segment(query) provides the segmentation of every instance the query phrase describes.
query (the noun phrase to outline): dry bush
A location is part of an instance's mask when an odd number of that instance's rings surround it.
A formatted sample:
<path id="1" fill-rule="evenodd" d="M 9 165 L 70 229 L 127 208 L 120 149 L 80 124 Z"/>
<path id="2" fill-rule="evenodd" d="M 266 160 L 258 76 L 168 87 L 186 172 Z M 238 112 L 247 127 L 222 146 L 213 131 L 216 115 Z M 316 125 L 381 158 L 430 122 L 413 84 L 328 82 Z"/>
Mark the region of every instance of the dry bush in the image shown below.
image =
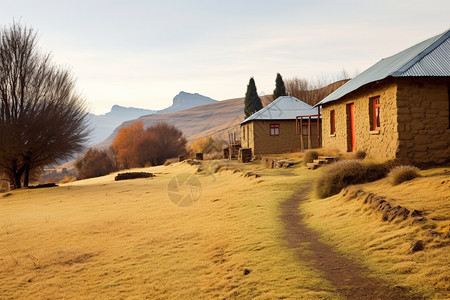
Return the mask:
<path id="1" fill-rule="evenodd" d="M 344 160 L 330 165 L 325 168 L 316 183 L 315 189 L 318 197 L 321 198 L 325 198 L 339 193 L 344 188 L 350 185 L 378 180 L 386 176 L 388 168 L 387 164 L 367 163 L 363 163 L 358 160 Z"/>
<path id="2" fill-rule="evenodd" d="M 392 185 L 397 185 L 405 181 L 411 180 L 417 177 L 420 177 L 419 170 L 418 168 L 410 165 L 402 165 L 404 166 L 399 166 L 395 167 L 389 172 L 388 177 Z"/>
<path id="3" fill-rule="evenodd" d="M 316 150 L 321 154 L 319 155 L 327 156 L 331 157 L 338 158 L 340 154 L 340 151 L 336 148 L 321 148 Z"/>
<path id="4" fill-rule="evenodd" d="M 74 182 L 72 181 L 76 181 L 76 177 L 74 176 L 69 176 L 65 175 L 59 182 L 60 184 Z"/>
<path id="5" fill-rule="evenodd" d="M 75 167 L 77 171 L 79 179 L 84 179 L 102 176 L 109 174 L 117 170 L 117 165 L 114 152 L 110 149 L 106 150 L 98 150 L 94 148 L 89 148 L 86 152 L 82 158 L 78 159 L 75 163 Z"/>
<path id="6" fill-rule="evenodd" d="M 122 128 L 113 143 L 113 148 L 117 154 L 117 160 L 121 169 L 133 167 L 138 167 L 162 165 L 166 159 L 176 157 L 181 154 L 186 153 L 186 140 L 181 131 L 174 126 L 164 122 L 156 124 L 145 129 L 141 121 Z"/>
<path id="7" fill-rule="evenodd" d="M 317 160 L 319 156 L 319 152 L 315 150 L 306 150 L 303 156 L 303 164 L 306 165 L 308 163 L 312 163 L 316 158 Z"/>
<path id="8" fill-rule="evenodd" d="M 118 134 L 112 143 L 112 147 L 117 156 L 117 160 L 121 169 L 126 169 L 130 167 L 130 161 L 134 159 L 133 147 L 135 140 L 144 132 L 143 122 L 139 121 L 127 126 L 121 128 Z"/>
<path id="9" fill-rule="evenodd" d="M 154 135 L 156 139 L 154 143 L 149 147 L 153 148 L 152 155 L 145 158 L 149 161 L 153 166 L 157 165 L 161 165 L 169 158 L 173 158 L 186 153 L 187 152 L 186 147 L 187 141 L 182 132 L 174 126 L 164 122 L 153 125 L 153 126 L 146 128 L 145 134 L 150 135 Z M 139 145 L 137 142 L 137 146 Z"/>
<path id="10" fill-rule="evenodd" d="M 223 144 L 221 141 L 215 141 L 212 137 L 208 137 L 206 138 L 197 139 L 191 142 L 189 146 L 189 149 L 191 153 L 203 153 L 220 152 L 222 148 Z"/>

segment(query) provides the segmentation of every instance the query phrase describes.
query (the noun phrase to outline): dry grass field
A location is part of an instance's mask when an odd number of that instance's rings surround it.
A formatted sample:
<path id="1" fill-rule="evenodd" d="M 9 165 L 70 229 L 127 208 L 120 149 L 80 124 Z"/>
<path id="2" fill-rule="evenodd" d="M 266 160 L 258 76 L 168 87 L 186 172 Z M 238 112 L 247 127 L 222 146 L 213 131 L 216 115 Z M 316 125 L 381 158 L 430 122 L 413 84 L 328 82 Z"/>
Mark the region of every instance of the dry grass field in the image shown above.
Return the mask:
<path id="1" fill-rule="evenodd" d="M 169 166 L 143 169 L 156 173 L 155 178 L 114 181 L 113 175 L 70 183 L 56 188 L 14 191 L 0 196 L 0 298 L 144 298 L 160 299 L 215 298 L 267 298 L 282 297 L 320 299 L 324 297 L 334 297 L 333 288 L 315 272 L 296 260 L 292 252 L 288 250 L 282 237 L 283 225 L 279 219 L 279 205 L 297 188 L 308 180 L 301 171 L 263 170 L 259 163 L 245 166 L 262 177 L 245 177 L 242 172 L 224 171 L 209 175 L 207 171 L 198 176 L 202 186 L 201 199 L 193 206 L 183 208 L 176 206 L 169 200 L 167 190 L 169 181 L 177 174 L 186 172 L 194 174 L 198 168 L 185 163 L 177 163 Z"/>
<path id="2" fill-rule="evenodd" d="M 344 191 L 337 195 L 323 199 L 316 199 L 313 195 L 301 208 L 305 215 L 309 226 L 322 232 L 324 242 L 330 244 L 337 245 L 338 249 L 355 260 L 360 261 L 378 276 L 384 278 L 399 288 L 409 287 L 423 294 L 425 298 L 444 299 L 450 299 L 450 167 L 421 171 L 421 177 L 393 186 L 387 178 L 375 182 L 349 187 L 347 194 L 361 189 L 365 193 L 363 197 L 357 197 L 353 199 L 344 196 Z M 412 211 L 416 210 L 423 211 L 424 221 L 414 221 L 410 219 L 399 221 L 395 220 L 391 222 L 382 221 L 382 214 L 374 210 L 364 203 L 364 199 L 368 192 L 385 198 L 394 206 L 400 205 Z M 411 243 L 416 240 L 423 240 L 425 250 L 411 253 Z"/>
<path id="3" fill-rule="evenodd" d="M 201 173 L 196 174 L 198 167 L 183 162 L 166 166 L 138 169 L 156 174 L 154 178 L 114 181 L 114 174 L 103 177 L 69 183 L 55 188 L 13 191 L 0 196 L 0 298 L 32 299 L 37 298 L 63 299 L 132 298 L 170 299 L 209 298 L 270 299 L 342 299 L 332 284 L 307 261 L 299 259 L 285 241 L 284 224 L 280 218 L 280 205 L 296 191 L 309 185 L 314 178 L 320 175 L 320 170 L 308 171 L 298 165 L 287 169 L 265 169 L 260 162 L 240 165 L 226 161 L 205 161 Z M 323 232 L 323 238 L 326 243 L 337 245 L 338 250 L 365 265 L 379 277 L 389 279 L 395 285 L 411 287 L 437 299 L 445 297 L 449 284 L 448 240 L 437 238 L 425 245 L 425 251 L 408 254 L 407 249 L 411 240 L 423 236 L 429 229 L 402 223 L 388 223 L 379 221 L 379 216 L 364 210 L 359 202 L 348 202 L 336 196 L 320 200 L 312 197 L 301 206 L 309 225 Z M 438 232 L 448 230 L 449 216 L 448 198 L 449 175 L 442 174 L 443 170 L 435 170 L 426 176 L 392 187 L 384 180 L 361 186 L 364 190 L 382 193 L 399 201 L 407 201 L 404 205 L 426 210 L 428 222 Z M 168 195 L 168 186 L 173 177 L 182 173 L 194 174 L 201 184 L 201 196 L 196 204 L 188 207 L 178 207 L 171 202 Z M 430 186 L 432 193 L 418 190 Z M 191 189 L 184 187 L 179 193 L 189 193 Z M 262 176 L 244 176 L 249 171 Z M 447 182 L 441 186 L 430 182 Z"/>

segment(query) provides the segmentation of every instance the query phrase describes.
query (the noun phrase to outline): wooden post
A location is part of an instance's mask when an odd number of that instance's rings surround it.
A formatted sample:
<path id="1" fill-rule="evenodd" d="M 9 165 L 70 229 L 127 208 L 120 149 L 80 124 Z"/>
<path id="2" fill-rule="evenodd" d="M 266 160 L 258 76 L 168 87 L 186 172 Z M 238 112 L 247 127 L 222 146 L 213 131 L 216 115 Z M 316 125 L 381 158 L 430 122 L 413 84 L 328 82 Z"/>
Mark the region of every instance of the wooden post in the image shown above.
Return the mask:
<path id="1" fill-rule="evenodd" d="M 318 106 L 317 124 L 317 128 L 318 142 L 318 148 L 321 148 L 321 132 L 320 128 L 321 122 L 320 113 L 321 115 L 320 106 Z"/>
<path id="2" fill-rule="evenodd" d="M 309 116 L 308 121 L 308 149 L 311 149 L 311 116 Z"/>
<path id="3" fill-rule="evenodd" d="M 301 116 L 300 121 L 300 130 L 301 146 L 301 151 L 304 151 L 304 147 L 303 134 L 303 126 L 302 122 L 303 118 Z"/>

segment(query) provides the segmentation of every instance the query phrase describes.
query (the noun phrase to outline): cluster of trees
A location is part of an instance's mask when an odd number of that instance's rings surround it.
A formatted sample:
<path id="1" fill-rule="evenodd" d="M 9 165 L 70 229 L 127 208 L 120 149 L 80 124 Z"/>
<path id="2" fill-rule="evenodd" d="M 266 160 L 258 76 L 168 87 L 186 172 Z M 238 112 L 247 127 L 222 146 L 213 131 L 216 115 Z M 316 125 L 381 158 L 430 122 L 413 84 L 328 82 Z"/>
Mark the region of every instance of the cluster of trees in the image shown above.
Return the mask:
<path id="1" fill-rule="evenodd" d="M 46 165 L 59 162 L 71 157 L 83 149 L 89 133 L 87 125 L 87 111 L 83 99 L 75 91 L 75 82 L 69 71 L 53 64 L 49 54 L 42 54 L 37 51 L 37 40 L 35 32 L 17 23 L 0 29 L 0 172 L 7 175 L 15 188 L 29 185 L 30 176 Z"/>
<path id="2" fill-rule="evenodd" d="M 258 95 L 256 85 L 253 77 L 250 78 L 245 97 L 244 104 L 245 104 L 244 109 L 245 116 L 246 118 L 263 108 L 261 99 Z M 281 96 L 287 96 L 286 88 L 283 80 L 281 74 L 277 73 L 275 84 L 275 89 L 273 93 L 271 101 L 269 103 Z"/>
<path id="3" fill-rule="evenodd" d="M 164 122 L 145 128 L 143 122 L 139 121 L 127 126 L 121 128 L 113 142 L 112 147 L 106 150 L 90 149 L 77 161 L 75 165 L 80 179 L 102 176 L 121 169 L 128 169 L 128 168 L 160 165 L 164 163 L 166 159 L 175 157 L 179 155 L 187 152 L 186 147 L 187 141 L 182 132 L 174 126 Z"/>

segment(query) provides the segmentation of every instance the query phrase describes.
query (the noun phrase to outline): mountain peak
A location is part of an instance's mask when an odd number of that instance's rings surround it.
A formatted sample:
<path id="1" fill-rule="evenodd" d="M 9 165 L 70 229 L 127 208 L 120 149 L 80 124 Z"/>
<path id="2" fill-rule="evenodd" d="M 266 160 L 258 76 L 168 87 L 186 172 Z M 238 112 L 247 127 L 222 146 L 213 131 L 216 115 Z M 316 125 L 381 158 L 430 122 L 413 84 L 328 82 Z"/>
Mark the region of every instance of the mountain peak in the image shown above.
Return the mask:
<path id="1" fill-rule="evenodd" d="M 180 91 L 173 99 L 172 106 L 158 112 L 159 113 L 169 113 L 183 110 L 191 108 L 197 106 L 210 103 L 217 102 L 213 99 L 196 93 L 189 93 L 184 91 Z"/>

